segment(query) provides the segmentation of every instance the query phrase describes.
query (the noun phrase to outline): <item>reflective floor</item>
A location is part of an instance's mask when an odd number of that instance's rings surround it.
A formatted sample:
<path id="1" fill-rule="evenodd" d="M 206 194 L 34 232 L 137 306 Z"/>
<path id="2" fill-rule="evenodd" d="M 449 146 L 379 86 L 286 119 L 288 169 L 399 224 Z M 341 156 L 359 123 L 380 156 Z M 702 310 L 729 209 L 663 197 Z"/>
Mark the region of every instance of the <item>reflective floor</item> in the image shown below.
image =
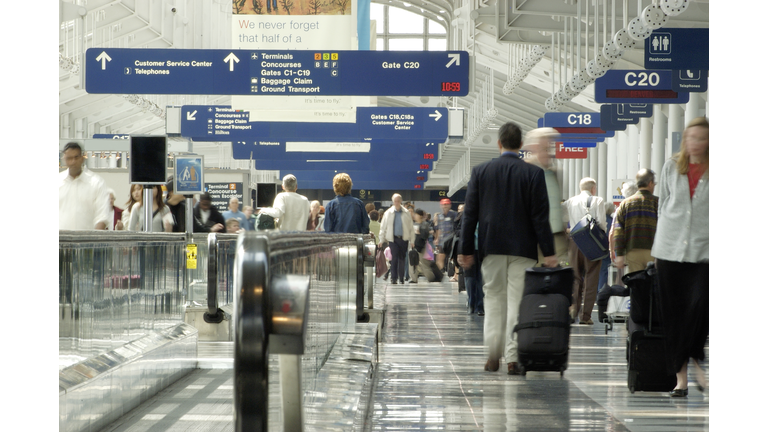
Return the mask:
<path id="1" fill-rule="evenodd" d="M 517 431 L 705 431 L 709 429 L 709 397 L 698 391 L 691 375 L 690 393 L 687 399 L 673 399 L 664 393 L 629 392 L 626 382 L 627 378 L 625 354 L 626 331 L 621 323 L 606 335 L 604 324 L 572 326 L 569 365 L 562 380 L 557 372 L 529 372 L 526 377 L 506 375 L 504 362 L 498 372 L 485 372 L 483 368 L 487 357 L 482 345 L 482 317 L 466 314 L 466 293 L 458 293 L 457 283 L 427 283 L 422 279 L 419 284 L 382 285 L 374 297 L 374 307 L 388 309 L 380 346 L 380 360 L 373 398 L 372 430 L 462 430 Z M 596 308 L 592 320 L 598 322 Z"/>
<path id="2" fill-rule="evenodd" d="M 621 323 L 606 335 L 603 324 L 572 326 L 569 365 L 562 380 L 555 372 L 531 372 L 525 377 L 507 375 L 502 368 L 497 372 L 483 372 L 486 356 L 482 344 L 482 317 L 466 314 L 466 293 L 458 293 L 456 283 L 427 283 L 422 279 L 419 284 L 390 285 L 380 281 L 374 293 L 374 308 L 387 310 L 381 336 L 378 370 L 374 376 L 372 404 L 365 426 L 367 430 L 585 431 L 709 431 L 709 398 L 697 390 L 692 377 L 688 399 L 672 399 L 664 393 L 629 392 L 626 382 L 625 331 Z M 200 342 L 198 349 L 199 368 L 106 428 L 109 432 L 146 431 L 233 431 L 232 343 Z M 270 393 L 273 378 L 270 373 Z"/>

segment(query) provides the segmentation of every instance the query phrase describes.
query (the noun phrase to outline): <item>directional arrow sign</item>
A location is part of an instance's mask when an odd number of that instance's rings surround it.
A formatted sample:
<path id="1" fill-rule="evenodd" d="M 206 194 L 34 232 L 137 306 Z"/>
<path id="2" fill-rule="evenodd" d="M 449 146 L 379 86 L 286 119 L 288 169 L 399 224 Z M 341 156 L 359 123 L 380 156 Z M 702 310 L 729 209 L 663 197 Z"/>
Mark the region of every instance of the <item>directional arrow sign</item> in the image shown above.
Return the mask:
<path id="1" fill-rule="evenodd" d="M 229 71 L 233 71 L 234 69 L 234 64 L 235 62 L 239 63 L 240 60 L 236 57 L 234 53 L 230 53 L 227 57 L 224 58 L 224 63 L 228 62 L 229 64 Z"/>
<path id="2" fill-rule="evenodd" d="M 188 121 L 192 121 L 196 120 L 195 116 L 197 112 L 197 110 L 194 110 L 194 111 L 186 113 L 186 118 Z"/>
<path id="3" fill-rule="evenodd" d="M 106 52 L 102 51 L 100 55 L 96 57 L 96 61 L 100 61 L 101 63 L 101 70 L 106 70 L 106 62 L 107 62 L 112 60 Z"/>
<path id="4" fill-rule="evenodd" d="M 182 111 L 187 117 L 182 116 L 180 127 L 181 135 L 197 141 L 252 141 L 256 140 L 293 141 L 324 141 L 357 142 L 375 140 L 403 140 L 444 142 L 448 135 L 447 108 L 359 107 L 356 112 L 356 123 L 265 122 L 248 121 L 253 120 L 247 111 L 236 111 L 229 106 L 184 105 Z M 190 113 L 197 113 L 198 122 L 189 118 Z"/>
<path id="5" fill-rule="evenodd" d="M 277 95 L 302 96 L 467 96 L 469 88 L 469 59 L 467 51 L 351 51 L 267 50 L 222 50 L 91 48 L 86 51 L 86 91 L 90 93 L 125 94 Z M 115 66 L 106 67 L 106 61 L 111 61 Z"/>

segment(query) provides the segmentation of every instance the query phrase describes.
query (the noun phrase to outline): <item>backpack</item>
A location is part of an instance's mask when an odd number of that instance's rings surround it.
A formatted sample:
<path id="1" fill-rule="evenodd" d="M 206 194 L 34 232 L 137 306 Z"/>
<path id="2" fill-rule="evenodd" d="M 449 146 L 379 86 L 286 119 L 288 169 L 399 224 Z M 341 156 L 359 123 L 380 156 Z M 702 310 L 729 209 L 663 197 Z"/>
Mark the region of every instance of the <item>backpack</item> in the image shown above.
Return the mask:
<path id="1" fill-rule="evenodd" d="M 273 217 L 263 213 L 256 215 L 254 224 L 255 230 L 259 231 L 260 230 L 264 230 L 275 229 L 275 220 Z"/>

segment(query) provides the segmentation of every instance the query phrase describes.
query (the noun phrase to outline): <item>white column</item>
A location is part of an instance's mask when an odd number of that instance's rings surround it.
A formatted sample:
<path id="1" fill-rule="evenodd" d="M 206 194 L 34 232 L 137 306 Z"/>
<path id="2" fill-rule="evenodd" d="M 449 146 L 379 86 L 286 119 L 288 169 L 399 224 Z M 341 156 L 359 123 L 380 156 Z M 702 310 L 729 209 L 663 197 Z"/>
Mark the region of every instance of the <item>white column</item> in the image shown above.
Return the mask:
<path id="1" fill-rule="evenodd" d="M 598 151 L 597 147 L 588 149 L 589 157 L 589 170 L 590 176 L 596 180 L 599 185 L 603 179 L 600 176 L 598 165 Z M 599 194 L 599 190 L 597 195 L 603 196 Z M 602 144 L 601 142 L 597 145 Z"/>
<path id="2" fill-rule="evenodd" d="M 627 131 L 621 131 L 617 132 L 616 149 L 616 171 L 614 179 L 624 179 L 628 177 L 626 177 L 627 157 L 627 148 L 629 139 L 628 138 Z"/>
<path id="3" fill-rule="evenodd" d="M 597 142 L 597 153 L 598 155 L 597 160 L 598 182 L 598 195 L 606 200 L 610 200 L 610 196 L 607 192 L 610 187 L 610 180 L 607 175 L 608 170 L 607 157 L 607 142 Z"/>
<path id="4" fill-rule="evenodd" d="M 700 107 L 702 100 L 698 93 L 690 93 L 690 97 L 689 102 L 685 105 L 685 121 L 684 125 L 688 125 L 693 119 L 701 116 L 700 111 Z"/>
<path id="5" fill-rule="evenodd" d="M 633 179 L 639 169 L 638 155 L 639 151 L 639 138 L 640 132 L 637 125 L 629 125 L 626 130 L 628 134 L 628 143 L 626 157 L 626 178 Z"/>
<path id="6" fill-rule="evenodd" d="M 665 159 L 665 153 L 667 130 L 667 120 L 665 115 L 662 110 L 662 105 L 656 103 L 653 107 L 654 112 L 652 117 L 653 125 L 653 139 L 651 155 L 651 169 L 657 174 L 661 172 Z"/>
<path id="7" fill-rule="evenodd" d="M 684 129 L 684 116 L 683 107 L 679 104 L 670 104 L 668 110 L 667 144 L 665 148 L 665 160 L 671 157 L 673 153 L 679 151 L 679 143 L 677 148 L 675 148 L 675 134 L 681 134 Z M 678 136 L 678 144 L 680 138 Z"/>
<path id="8" fill-rule="evenodd" d="M 587 150 L 587 158 L 581 160 L 582 166 L 582 178 L 587 177 L 592 177 L 590 170 L 591 166 L 590 161 L 591 155 L 588 147 Z"/>
<path id="9" fill-rule="evenodd" d="M 573 184 L 574 188 L 571 195 L 572 196 L 579 193 L 579 185 L 580 181 L 584 178 L 583 171 L 584 164 L 583 160 L 579 159 L 575 161 L 575 180 Z"/>
<path id="10" fill-rule="evenodd" d="M 564 200 L 568 198 L 568 194 L 570 182 L 570 170 L 569 164 L 567 159 L 563 159 L 558 161 L 560 168 L 558 171 L 559 178 L 559 182 L 561 186 L 561 200 Z"/>
<path id="11" fill-rule="evenodd" d="M 578 183 L 580 179 L 577 172 L 577 166 L 581 166 L 580 165 L 579 161 L 575 159 L 571 159 L 569 162 L 570 168 L 570 181 L 568 195 L 569 197 L 574 195 L 574 193 L 578 188 Z"/>
<path id="12" fill-rule="evenodd" d="M 653 126 L 650 118 L 640 118 L 639 156 L 639 169 L 647 168 L 651 169 L 651 156 L 653 136 Z"/>
<path id="13" fill-rule="evenodd" d="M 607 162 L 606 179 L 606 189 L 608 192 L 607 198 L 610 200 L 612 196 L 611 185 L 613 179 L 617 179 L 617 160 L 618 162 L 617 149 L 618 146 L 616 138 L 611 138 L 606 140 L 606 158 Z"/>

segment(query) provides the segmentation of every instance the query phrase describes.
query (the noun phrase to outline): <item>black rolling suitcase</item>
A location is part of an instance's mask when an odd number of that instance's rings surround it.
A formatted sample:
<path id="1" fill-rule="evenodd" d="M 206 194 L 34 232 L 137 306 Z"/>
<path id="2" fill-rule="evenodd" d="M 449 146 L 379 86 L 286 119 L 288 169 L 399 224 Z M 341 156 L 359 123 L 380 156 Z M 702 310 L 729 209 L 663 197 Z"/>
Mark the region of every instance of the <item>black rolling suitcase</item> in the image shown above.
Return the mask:
<path id="1" fill-rule="evenodd" d="M 658 309 L 654 300 L 656 290 L 654 286 L 655 272 L 654 266 L 650 263 L 646 271 L 646 277 L 638 277 L 640 272 L 629 273 L 622 280 L 630 287 L 631 295 L 630 316 L 628 322 L 627 358 L 628 362 L 628 387 L 631 393 L 638 391 L 656 391 L 661 392 L 673 390 L 677 382 L 675 374 L 669 374 L 666 369 L 665 358 L 665 347 L 663 329 L 656 317 Z M 641 318 L 642 323 L 636 322 L 634 318 L 637 314 L 636 301 L 640 304 L 647 305 Z"/>
<path id="2" fill-rule="evenodd" d="M 431 276 L 427 273 L 427 278 L 429 282 L 441 282 L 444 276 L 442 272 L 437 266 L 437 264 L 433 261 L 428 261 L 429 263 L 429 267 L 431 271 Z"/>
<path id="3" fill-rule="evenodd" d="M 559 371 L 562 376 L 567 367 L 570 330 L 570 311 L 573 274 L 571 267 L 563 268 L 526 268 L 524 295 L 520 305 L 518 322 L 513 331 L 517 332 L 518 350 L 518 364 L 521 374 L 525 375 L 527 371 Z"/>

